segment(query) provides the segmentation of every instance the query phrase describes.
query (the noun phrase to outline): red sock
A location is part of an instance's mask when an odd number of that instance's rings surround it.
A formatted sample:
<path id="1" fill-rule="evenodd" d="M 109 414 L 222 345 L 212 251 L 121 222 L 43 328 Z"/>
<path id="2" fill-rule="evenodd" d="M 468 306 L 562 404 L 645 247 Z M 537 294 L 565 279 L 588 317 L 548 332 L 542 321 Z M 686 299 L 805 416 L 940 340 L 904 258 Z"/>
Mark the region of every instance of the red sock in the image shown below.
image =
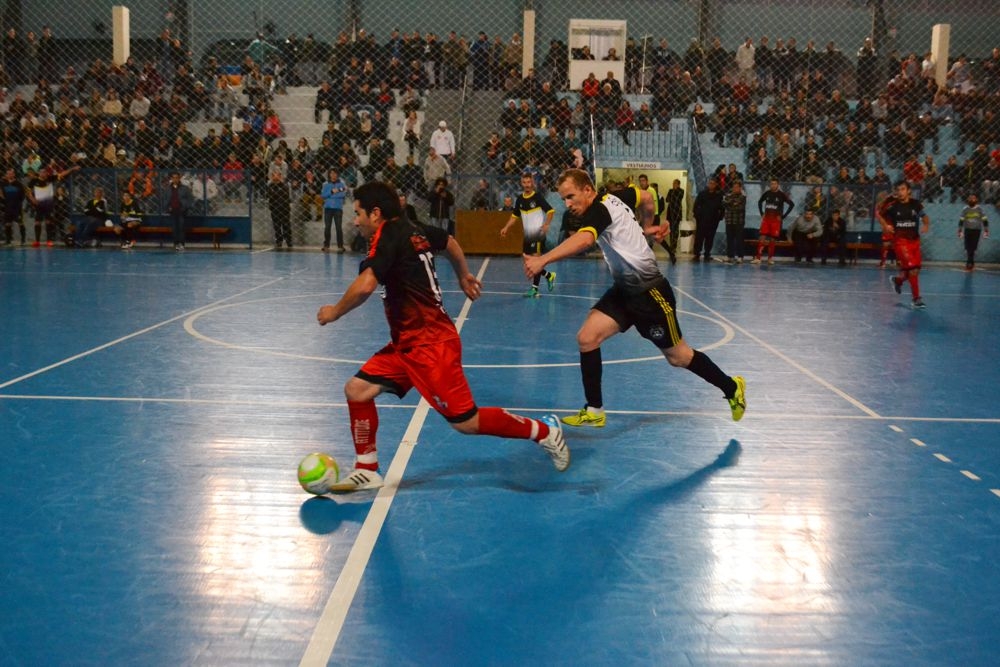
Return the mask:
<path id="1" fill-rule="evenodd" d="M 755 255 L 755 259 L 761 259 L 763 247 L 763 242 L 759 241 L 757 245 L 757 250 Z"/>
<path id="2" fill-rule="evenodd" d="M 510 413 L 505 410 L 494 407 L 479 408 L 478 414 L 479 418 L 479 434 L 518 439 L 531 439 L 537 441 L 547 436 L 549 431 L 548 426 L 542 422 Z"/>
<path id="3" fill-rule="evenodd" d="M 356 453 L 356 467 L 373 471 L 378 469 L 378 463 L 376 445 L 376 434 L 378 426 L 378 414 L 374 401 L 367 401 L 361 402 L 347 401 L 351 431 Z"/>
<path id="4" fill-rule="evenodd" d="M 914 299 L 920 298 L 920 292 L 919 288 L 918 275 L 913 274 L 911 273 L 908 278 L 908 281 L 910 285 L 913 298 Z"/>
<path id="5" fill-rule="evenodd" d="M 774 254 L 776 246 L 776 241 L 772 241 L 768 245 L 768 256 L 769 260 L 773 259 Z"/>
<path id="6" fill-rule="evenodd" d="M 885 263 L 887 259 L 889 248 L 885 246 L 883 246 L 881 252 L 881 263 Z"/>

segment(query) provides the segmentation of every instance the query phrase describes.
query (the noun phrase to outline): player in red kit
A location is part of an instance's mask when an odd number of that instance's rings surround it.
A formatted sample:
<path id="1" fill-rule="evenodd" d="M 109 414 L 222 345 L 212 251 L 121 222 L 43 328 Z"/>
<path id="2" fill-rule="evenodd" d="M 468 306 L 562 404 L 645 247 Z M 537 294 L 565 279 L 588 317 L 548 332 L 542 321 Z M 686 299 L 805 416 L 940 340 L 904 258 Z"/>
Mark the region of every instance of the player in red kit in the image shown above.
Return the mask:
<path id="1" fill-rule="evenodd" d="M 476 407 L 461 362 L 461 341 L 457 330 L 444 307 L 434 264 L 434 253 L 443 253 L 449 259 L 465 295 L 475 301 L 481 294 L 481 282 L 470 272 L 463 251 L 455 239 L 442 229 L 420 226 L 402 218 L 398 195 L 390 185 L 371 181 L 354 190 L 355 223 L 369 243 L 368 255 L 361 262 L 359 275 L 336 304 L 321 307 L 316 317 L 321 326 L 334 322 L 366 301 L 380 284 L 384 286 L 383 302 L 392 340 L 372 356 L 346 384 L 345 389 L 356 456 L 354 471 L 330 489 L 335 493 L 382 487 L 376 448 L 378 417 L 374 399 L 384 391 L 402 397 L 413 387 L 460 433 L 533 440 L 543 448 L 559 472 L 568 468 L 571 459 L 557 418 L 549 415 L 537 420 L 513 414 L 497 407 Z"/>
<path id="2" fill-rule="evenodd" d="M 768 244 L 768 264 L 772 264 L 777 240 L 781 235 L 782 223 L 784 219 L 794 209 L 794 204 L 788 195 L 780 189 L 779 182 L 775 179 L 771 179 L 769 189 L 760 196 L 758 203 L 758 208 L 762 217 L 759 232 L 759 238 L 755 258 L 750 262 L 758 265 L 761 261 L 764 244 Z"/>
<path id="3" fill-rule="evenodd" d="M 891 227 L 887 227 L 883 225 L 883 229 L 881 237 L 881 251 L 879 267 L 881 269 L 886 267 L 887 260 L 893 244 L 893 233 Z M 897 202 L 895 194 L 889 191 L 879 203 L 876 208 L 876 216 L 881 222 L 882 211 Z"/>
<path id="4" fill-rule="evenodd" d="M 896 185 L 896 194 L 894 198 L 888 198 L 879 209 L 879 218 L 884 230 L 892 232 L 893 248 L 899 267 L 899 274 L 889 278 L 895 293 L 900 294 L 903 283 L 909 282 L 912 294 L 912 308 L 923 309 L 925 305 L 920 295 L 919 276 L 922 261 L 920 243 L 920 232 L 926 233 L 929 227 L 929 219 L 924 210 L 920 200 L 912 198 L 909 184 L 904 181 Z"/>

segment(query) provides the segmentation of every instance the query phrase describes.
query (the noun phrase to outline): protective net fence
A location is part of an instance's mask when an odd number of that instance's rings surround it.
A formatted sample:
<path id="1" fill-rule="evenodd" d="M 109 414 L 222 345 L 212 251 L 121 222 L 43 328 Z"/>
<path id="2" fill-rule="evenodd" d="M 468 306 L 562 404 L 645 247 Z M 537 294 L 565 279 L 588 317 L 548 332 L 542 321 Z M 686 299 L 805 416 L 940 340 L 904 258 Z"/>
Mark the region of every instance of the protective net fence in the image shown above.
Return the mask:
<path id="1" fill-rule="evenodd" d="M 409 198 L 421 220 L 454 218 L 455 209 L 500 209 L 520 191 L 520 174 L 532 172 L 539 189 L 552 190 L 556 174 L 575 165 L 601 177 L 608 168 L 683 173 L 691 193 L 720 165 L 733 165 L 745 181 L 765 182 L 774 175 L 796 192 L 858 191 L 855 202 L 875 202 L 882 186 L 870 181 L 905 177 L 944 201 L 973 192 L 995 199 L 1000 165 L 991 155 L 1000 138 L 994 107 L 1000 83 L 1000 53 L 993 49 L 1000 10 L 991 0 L 959 0 L 944 5 L 922 0 L 620 2 L 463 2 L 448 0 L 422 4 L 341 0 L 325 3 L 150 0 L 129 5 L 130 57 L 117 63 L 112 39 L 118 27 L 108 5 L 84 1 L 69 8 L 47 1 L 6 0 L 3 18 L 3 110 L 7 178 L 27 185 L 18 219 L 8 196 L 8 222 L 26 221 L 30 243 L 34 199 L 52 197 L 64 186 L 68 215 L 82 214 L 100 182 L 114 218 L 126 192 L 148 216 L 170 216 L 173 204 L 167 186 L 175 170 L 199 201 L 187 225 L 231 226 L 250 218 L 255 241 L 272 242 L 271 210 L 286 204 L 270 195 L 287 188 L 291 237 L 297 245 L 326 245 L 323 219 L 340 206 L 351 219 L 350 200 L 329 183 L 357 184 L 374 179 L 390 181 Z M 850 207 L 852 226 L 873 230 L 871 205 Z M 40 241 L 51 214 L 42 211 Z"/>

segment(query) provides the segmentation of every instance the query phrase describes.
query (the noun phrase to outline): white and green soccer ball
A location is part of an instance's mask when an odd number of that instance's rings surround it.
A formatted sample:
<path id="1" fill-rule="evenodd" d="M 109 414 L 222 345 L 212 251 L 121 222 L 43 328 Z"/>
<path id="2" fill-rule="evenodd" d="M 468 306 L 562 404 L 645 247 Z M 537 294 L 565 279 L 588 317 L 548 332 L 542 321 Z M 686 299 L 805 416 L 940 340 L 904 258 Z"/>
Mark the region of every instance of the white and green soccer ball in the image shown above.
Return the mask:
<path id="1" fill-rule="evenodd" d="M 309 493 L 316 495 L 322 495 L 330 491 L 330 486 L 339 480 L 339 467 L 336 460 L 326 453 L 318 452 L 310 454 L 303 458 L 298 467 L 298 480 L 303 489 Z"/>

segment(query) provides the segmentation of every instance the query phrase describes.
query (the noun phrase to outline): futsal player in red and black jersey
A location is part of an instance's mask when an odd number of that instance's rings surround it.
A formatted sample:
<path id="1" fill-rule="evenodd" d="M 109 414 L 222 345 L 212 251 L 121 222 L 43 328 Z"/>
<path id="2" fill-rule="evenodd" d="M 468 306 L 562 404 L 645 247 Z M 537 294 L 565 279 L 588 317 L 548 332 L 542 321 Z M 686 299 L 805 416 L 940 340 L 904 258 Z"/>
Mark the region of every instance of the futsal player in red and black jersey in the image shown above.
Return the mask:
<path id="1" fill-rule="evenodd" d="M 922 262 L 920 243 L 920 232 L 926 233 L 929 227 L 929 220 L 920 200 L 912 198 L 909 184 L 903 180 L 896 187 L 896 194 L 894 198 L 888 198 L 879 209 L 879 218 L 884 230 L 893 232 L 893 249 L 899 265 L 899 274 L 889 278 L 893 288 L 898 295 L 904 282 L 909 282 L 912 294 L 912 307 L 920 309 L 926 308 L 919 290 L 919 274 Z"/>
<path id="2" fill-rule="evenodd" d="M 463 251 L 455 239 L 442 229 L 422 226 L 402 217 L 397 193 L 389 184 L 371 181 L 354 190 L 355 223 L 370 245 L 357 277 L 337 304 L 321 306 L 316 317 L 320 325 L 331 324 L 365 302 L 380 284 L 384 287 L 383 302 L 392 340 L 372 356 L 346 384 L 345 389 L 356 456 L 354 471 L 330 489 L 336 493 L 381 487 L 376 444 L 378 416 L 374 399 L 384 391 L 402 397 L 413 388 L 460 433 L 535 440 L 546 452 L 559 472 L 568 468 L 571 459 L 557 417 L 548 415 L 539 420 L 516 415 L 495 407 L 476 406 L 461 363 L 461 341 L 457 330 L 444 307 L 433 258 L 441 252 L 449 259 L 465 295 L 473 301 L 481 295 L 481 282 L 470 272 Z"/>
<path id="3" fill-rule="evenodd" d="M 759 212 L 762 217 L 759 230 L 759 239 L 756 254 L 752 263 L 757 264 L 761 262 L 764 244 L 767 243 L 768 249 L 768 264 L 772 264 L 777 241 L 781 234 L 782 225 L 783 221 L 794 208 L 794 204 L 788 194 L 781 190 L 779 182 L 775 179 L 771 179 L 768 190 L 763 192 L 759 198 L 758 205 Z"/>

